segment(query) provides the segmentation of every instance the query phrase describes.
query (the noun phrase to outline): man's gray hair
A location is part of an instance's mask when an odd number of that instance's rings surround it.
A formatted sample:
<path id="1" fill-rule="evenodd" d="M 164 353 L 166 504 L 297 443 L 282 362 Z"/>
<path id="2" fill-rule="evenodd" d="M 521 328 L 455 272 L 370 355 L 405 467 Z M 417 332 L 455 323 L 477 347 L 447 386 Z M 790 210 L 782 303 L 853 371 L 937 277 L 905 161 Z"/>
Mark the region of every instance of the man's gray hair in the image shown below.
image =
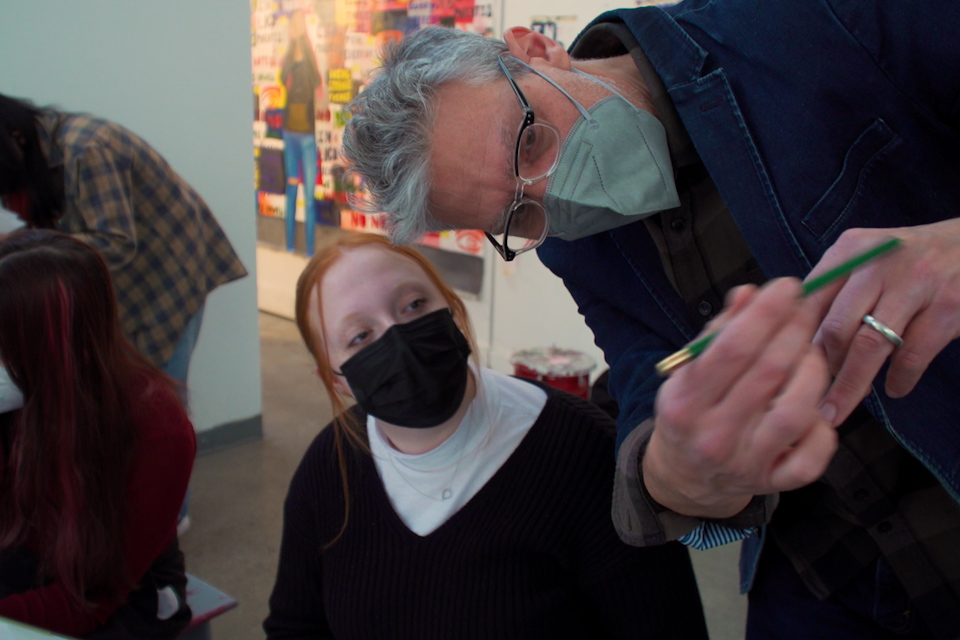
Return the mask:
<path id="1" fill-rule="evenodd" d="M 352 115 L 344 131 L 342 153 L 348 164 L 348 173 L 361 177 L 370 199 L 358 204 L 364 211 L 388 213 L 388 229 L 394 242 L 405 244 L 417 241 L 427 232 L 448 228 L 431 217 L 429 212 L 430 174 L 430 152 L 433 125 L 436 119 L 436 95 L 443 83 L 454 82 L 476 85 L 492 82 L 504 77 L 497 62 L 498 56 L 508 48 L 502 41 L 459 30 L 439 27 L 426 27 L 392 44 L 385 53 L 381 67 L 374 72 L 368 84 L 347 107 Z M 512 73 L 522 77 L 528 70 L 510 57 L 505 61 Z"/>

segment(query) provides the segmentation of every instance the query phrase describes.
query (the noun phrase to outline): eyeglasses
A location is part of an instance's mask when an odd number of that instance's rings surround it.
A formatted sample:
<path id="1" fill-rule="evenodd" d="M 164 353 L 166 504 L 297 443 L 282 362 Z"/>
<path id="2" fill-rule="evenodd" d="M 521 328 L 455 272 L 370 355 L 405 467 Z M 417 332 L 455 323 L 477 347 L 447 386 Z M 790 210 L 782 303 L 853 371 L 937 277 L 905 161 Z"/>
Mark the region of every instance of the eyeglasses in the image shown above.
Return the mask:
<path id="1" fill-rule="evenodd" d="M 519 126 L 514 155 L 514 167 L 517 184 L 514 199 L 503 211 L 494 232 L 485 234 L 494 247 L 505 261 L 512 261 L 517 255 L 536 248 L 541 245 L 547 236 L 549 229 L 547 213 L 543 205 L 530 199 L 524 198 L 524 188 L 550 176 L 555 170 L 559 161 L 560 135 L 556 127 L 546 122 L 536 122 L 534 112 L 503 60 L 504 53 L 498 58 L 498 62 L 517 98 L 524 116 Z"/>

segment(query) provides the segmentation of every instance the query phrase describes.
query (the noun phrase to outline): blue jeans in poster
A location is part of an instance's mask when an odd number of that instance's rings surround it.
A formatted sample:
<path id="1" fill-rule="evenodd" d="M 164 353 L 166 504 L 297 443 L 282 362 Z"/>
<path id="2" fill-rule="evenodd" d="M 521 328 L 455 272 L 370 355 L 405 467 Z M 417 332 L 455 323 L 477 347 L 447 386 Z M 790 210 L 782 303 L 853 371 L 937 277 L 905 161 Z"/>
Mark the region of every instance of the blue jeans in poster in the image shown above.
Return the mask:
<path id="1" fill-rule="evenodd" d="M 788 559 L 768 536 L 761 556 L 754 583 L 750 591 L 746 635 L 747 640 L 934 640 L 918 617 L 906 592 L 885 561 L 880 557 L 855 580 L 823 601 L 816 598 L 803 582 Z"/>
<path id="2" fill-rule="evenodd" d="M 283 130 L 284 148 L 284 161 L 286 180 L 286 203 L 285 214 L 287 251 L 294 252 L 295 221 L 297 193 L 301 175 L 304 188 L 306 247 L 305 253 L 308 257 L 313 256 L 316 221 L 316 210 L 314 192 L 317 175 L 318 153 L 314 134 L 293 132 Z"/>

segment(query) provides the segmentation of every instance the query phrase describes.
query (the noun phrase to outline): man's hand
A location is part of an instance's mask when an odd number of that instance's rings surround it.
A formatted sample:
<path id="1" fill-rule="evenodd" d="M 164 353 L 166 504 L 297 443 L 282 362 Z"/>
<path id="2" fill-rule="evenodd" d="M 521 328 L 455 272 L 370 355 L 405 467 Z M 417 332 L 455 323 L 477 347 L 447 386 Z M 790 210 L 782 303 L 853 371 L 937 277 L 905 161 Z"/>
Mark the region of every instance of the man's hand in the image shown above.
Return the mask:
<path id="1" fill-rule="evenodd" d="M 960 223 L 959 219 L 921 226 L 892 229 L 855 229 L 845 232 L 825 254 L 811 275 L 815 275 L 892 236 L 900 238 L 904 243 L 899 249 L 862 267 L 843 281 L 819 291 L 809 298 L 823 319 L 814 341 L 825 350 L 830 371 L 835 378 L 823 401 L 824 414 L 836 425 L 840 424 L 869 392 L 871 383 L 889 356 L 891 365 L 885 382 L 886 394 L 898 399 L 912 390 L 930 363 L 949 342 L 960 336 Z M 903 345 L 897 348 L 880 333 L 862 322 L 868 313 L 903 337 Z"/>
<path id="2" fill-rule="evenodd" d="M 828 365 L 820 348 L 810 343 L 820 321 L 814 306 L 801 300 L 801 287 L 796 279 L 779 279 L 759 290 L 743 286 L 730 294 L 727 309 L 706 331 L 724 327 L 700 357 L 675 372 L 661 387 L 655 404 L 655 428 L 643 460 L 644 483 L 654 499 L 680 514 L 716 519 L 733 516 L 745 507 L 753 496 L 794 489 L 811 483 L 822 474 L 837 448 L 837 437 L 829 422 L 819 414 L 820 401 L 829 385 Z"/>

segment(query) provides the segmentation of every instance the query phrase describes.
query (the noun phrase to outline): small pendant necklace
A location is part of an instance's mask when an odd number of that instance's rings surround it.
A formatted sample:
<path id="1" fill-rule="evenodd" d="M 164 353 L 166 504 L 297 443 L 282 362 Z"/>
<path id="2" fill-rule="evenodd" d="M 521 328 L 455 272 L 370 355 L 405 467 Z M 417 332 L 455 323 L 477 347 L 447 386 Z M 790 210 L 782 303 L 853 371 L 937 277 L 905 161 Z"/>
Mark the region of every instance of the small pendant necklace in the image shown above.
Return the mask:
<path id="1" fill-rule="evenodd" d="M 397 459 L 396 450 L 386 437 L 382 437 L 387 449 L 386 453 L 392 467 L 401 480 L 418 494 L 432 501 L 441 502 L 451 499 L 454 495 L 453 486 L 460 468 L 466 449 L 473 447 L 471 440 L 477 425 L 482 425 L 486 419 L 485 402 L 481 385 L 477 383 L 477 395 L 473 400 L 469 409 L 462 419 L 458 428 L 441 446 L 449 443 L 458 446 L 459 450 L 453 471 L 448 480 L 442 484 L 442 488 L 439 496 L 425 492 L 401 471 L 400 466 L 416 472 L 401 459 Z M 435 477 L 433 470 L 420 471 L 427 474 L 429 479 Z M 483 447 L 489 435 L 489 428 L 482 443 L 478 447 Z"/>
<path id="2" fill-rule="evenodd" d="M 447 482 L 443 483 L 443 487 L 439 498 L 434 495 L 426 493 L 419 488 L 400 470 L 400 466 L 407 466 L 401 461 L 397 462 L 395 454 L 391 451 L 388 455 L 391 465 L 399 477 L 412 489 L 417 493 L 431 500 L 438 501 L 445 501 L 453 497 L 453 485 L 460 467 L 460 466 L 467 443 L 467 438 L 462 438 L 463 442 L 460 443 L 460 449 L 458 457 L 452 473 Z"/>

